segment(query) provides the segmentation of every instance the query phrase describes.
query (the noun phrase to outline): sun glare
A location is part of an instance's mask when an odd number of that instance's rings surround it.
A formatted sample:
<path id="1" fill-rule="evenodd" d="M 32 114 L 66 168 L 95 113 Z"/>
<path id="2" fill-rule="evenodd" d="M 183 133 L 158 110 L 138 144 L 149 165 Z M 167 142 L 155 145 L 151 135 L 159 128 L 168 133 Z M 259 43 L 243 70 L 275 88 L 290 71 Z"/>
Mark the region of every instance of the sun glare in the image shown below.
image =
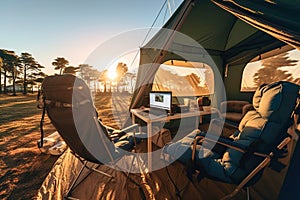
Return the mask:
<path id="1" fill-rule="evenodd" d="M 106 76 L 108 76 L 106 77 L 112 80 L 114 80 L 116 77 L 117 76 L 116 71 L 115 69 L 108 69 L 107 74 Z"/>

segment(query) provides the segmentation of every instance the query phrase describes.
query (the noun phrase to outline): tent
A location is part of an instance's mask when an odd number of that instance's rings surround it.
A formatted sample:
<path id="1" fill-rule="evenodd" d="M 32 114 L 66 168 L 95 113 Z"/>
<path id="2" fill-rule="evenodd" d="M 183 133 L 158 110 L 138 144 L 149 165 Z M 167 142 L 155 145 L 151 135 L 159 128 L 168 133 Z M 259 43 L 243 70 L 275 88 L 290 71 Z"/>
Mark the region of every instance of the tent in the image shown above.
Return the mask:
<path id="1" fill-rule="evenodd" d="M 230 92 L 226 94 L 230 98 L 250 99 L 250 95 L 239 93 L 239 84 L 232 84 L 233 79 L 229 79 L 229 77 L 235 76 L 234 82 L 240 82 L 237 77 L 241 77 L 242 70 L 246 63 L 255 57 L 271 50 L 275 49 L 279 50 L 288 43 L 300 50 L 299 37 L 300 24 L 298 20 L 300 16 L 300 6 L 299 1 L 238 1 L 232 1 L 186 0 L 179 8 L 165 25 L 162 30 L 155 35 L 141 50 L 141 56 L 135 95 L 131 103 L 131 107 L 139 107 L 141 103 L 141 99 L 147 94 L 151 86 L 147 83 L 152 83 L 155 74 L 160 65 L 166 61 L 171 60 L 187 60 L 183 56 L 188 58 L 189 61 L 212 62 L 202 55 L 209 54 L 216 66 L 222 77 L 226 73 L 227 78 L 222 79 L 226 88 L 230 87 Z M 183 39 L 181 33 L 188 37 Z M 215 91 L 216 94 L 222 91 Z M 186 40 L 194 40 L 192 42 Z M 174 30 L 178 32 L 171 32 Z"/>
<path id="2" fill-rule="evenodd" d="M 159 32 L 140 50 L 141 56 L 135 92 L 129 108 L 136 108 L 144 105 L 143 100 L 151 89 L 155 74 L 161 64 L 167 61 L 174 60 L 204 62 L 214 67 L 215 74 L 220 74 L 220 78 L 215 80 L 215 85 L 224 85 L 225 91 L 219 87 L 215 87 L 213 99 L 216 106 L 225 97 L 235 99 L 250 100 L 253 93 L 240 93 L 240 87 L 241 77 L 242 71 L 246 63 L 258 56 L 260 57 L 271 50 L 280 51 L 285 48 L 300 48 L 300 0 L 282 0 L 255 0 L 251 1 L 235 0 L 185 0 Z M 97 175 L 92 173 L 76 190 L 76 194 L 83 198 L 120 199 L 141 199 L 144 195 L 145 199 L 158 198 L 175 199 L 177 190 L 184 191 L 182 196 L 186 198 L 193 197 L 199 199 L 216 199 L 229 191 L 231 186 L 202 180 L 199 184 L 188 182 L 181 167 L 176 164 L 171 166 L 174 174 L 171 176 L 176 177 L 177 183 L 182 183 L 178 189 L 174 186 L 165 169 L 153 172 L 146 178 L 139 174 L 131 175 L 129 183 L 125 186 L 119 183 L 129 182 L 124 176 L 116 171 L 100 165 L 101 170 L 115 173 L 117 178 L 116 183 L 107 183 Z M 82 164 L 67 150 L 57 162 L 45 180 L 39 192 L 38 196 L 43 199 L 60 199 L 69 186 L 70 181 Z M 254 188 L 255 199 L 272 199 L 277 198 L 284 179 L 285 172 L 278 174 L 268 170 L 266 174 Z M 136 184 L 137 180 L 144 180 L 143 185 L 140 187 Z M 129 196 L 120 196 L 120 189 Z M 241 193 L 241 198 L 245 197 Z"/>

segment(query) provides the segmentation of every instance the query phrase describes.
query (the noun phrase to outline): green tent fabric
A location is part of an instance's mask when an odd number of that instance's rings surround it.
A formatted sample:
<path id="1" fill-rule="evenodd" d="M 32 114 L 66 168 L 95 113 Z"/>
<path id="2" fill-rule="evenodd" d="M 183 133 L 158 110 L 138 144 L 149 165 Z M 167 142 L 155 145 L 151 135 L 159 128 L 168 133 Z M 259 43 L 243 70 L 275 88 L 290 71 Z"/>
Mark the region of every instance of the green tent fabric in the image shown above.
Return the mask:
<path id="1" fill-rule="evenodd" d="M 296 48 L 300 49 L 300 11 L 300 0 L 253 0 L 249 1 L 241 0 L 211 0 L 225 10 L 231 13 L 240 19 L 250 24 L 256 28 L 265 32 L 280 40 L 293 46 Z"/>
<path id="2" fill-rule="evenodd" d="M 149 91 L 153 82 L 155 74 L 160 65 L 166 61 L 171 59 L 178 60 L 187 60 L 197 62 L 204 62 L 210 65 L 216 65 L 216 69 L 223 76 L 226 66 L 246 63 L 256 56 L 269 51 L 287 45 L 283 42 L 265 32 L 254 27 L 228 12 L 209 0 L 186 0 L 180 6 L 173 15 L 158 33 L 144 46 L 141 49 L 140 65 L 137 78 L 136 90 L 130 107 L 135 108 L 144 104 L 141 101 Z M 221 91 L 215 91 L 217 96 Z M 185 36 L 190 39 L 182 39 Z M 220 95 L 215 99 L 220 99 Z"/>

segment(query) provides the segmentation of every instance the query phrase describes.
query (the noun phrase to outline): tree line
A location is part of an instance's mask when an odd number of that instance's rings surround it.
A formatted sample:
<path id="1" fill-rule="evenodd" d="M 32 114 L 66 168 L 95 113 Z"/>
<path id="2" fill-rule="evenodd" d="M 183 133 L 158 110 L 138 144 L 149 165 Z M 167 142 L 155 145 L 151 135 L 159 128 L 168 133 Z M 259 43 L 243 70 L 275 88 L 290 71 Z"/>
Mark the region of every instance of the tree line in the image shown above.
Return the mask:
<path id="1" fill-rule="evenodd" d="M 259 61 L 261 68 L 260 68 L 252 75 L 254 85 L 252 86 L 242 85 L 242 90 L 245 91 L 255 91 L 259 86 L 263 84 L 267 84 L 279 81 L 287 81 L 295 83 L 299 85 L 300 85 L 300 79 L 299 74 L 298 74 L 290 69 L 288 68 L 290 67 L 297 66 L 299 61 L 299 58 L 293 59 L 290 57 L 289 52 L 285 52 L 274 56 L 270 57 Z"/>
<path id="2" fill-rule="evenodd" d="M 27 95 L 27 89 L 28 85 L 33 85 L 37 82 L 41 82 L 46 75 L 41 71 L 44 67 L 37 62 L 32 56 L 32 55 L 27 52 L 23 53 L 19 56 L 13 51 L 2 49 L 0 49 L 0 93 L 7 93 L 7 82 L 12 83 L 12 89 L 13 95 L 16 95 L 16 83 L 22 83 L 23 87 L 23 93 Z M 3 78 L 3 85 L 2 82 L 2 76 Z"/>
<path id="3" fill-rule="evenodd" d="M 115 70 L 115 77 L 111 77 L 110 73 L 109 73 L 108 69 L 101 71 L 98 70 L 88 64 L 81 64 L 77 67 L 72 66 L 68 66 L 69 62 L 64 58 L 58 57 L 52 64 L 55 68 L 55 70 L 59 70 L 61 72 L 58 74 L 75 74 L 84 80 L 90 88 L 93 88 L 93 91 L 98 92 L 100 91 L 99 83 L 103 86 L 101 91 L 105 93 L 110 92 L 114 90 L 117 92 L 121 92 L 120 86 L 127 86 L 126 90 L 132 92 L 134 85 L 133 83 L 136 77 L 135 73 L 128 72 L 128 65 L 122 62 L 118 63 Z"/>
<path id="4" fill-rule="evenodd" d="M 8 93 L 8 89 L 7 83 L 10 83 L 12 86 L 12 94 L 16 96 L 16 85 L 22 85 L 22 90 L 23 94 L 27 94 L 29 86 L 33 87 L 35 85 L 40 84 L 47 75 L 42 71 L 45 67 L 39 64 L 37 60 L 29 53 L 25 52 L 18 55 L 13 51 L 2 49 L 0 49 L 0 93 Z M 103 92 L 112 92 L 113 89 L 119 92 L 121 86 L 126 86 L 127 90 L 133 91 L 134 81 L 136 77 L 135 73 L 128 72 L 128 66 L 124 63 L 121 62 L 117 64 L 115 71 L 116 77 L 111 77 L 107 70 L 99 71 L 92 66 L 88 64 L 81 64 L 76 67 L 69 65 L 69 61 L 62 57 L 56 57 L 52 63 L 54 69 L 59 71 L 58 74 L 73 74 L 78 76 L 86 81 L 90 88 L 92 88 L 96 91 L 100 91 L 99 83 L 100 85 L 101 83 Z"/>
<path id="5" fill-rule="evenodd" d="M 95 91 L 110 92 L 114 91 L 119 92 L 125 91 L 132 92 L 135 84 L 136 74 L 128 71 L 128 66 L 123 62 L 118 63 L 115 69 L 115 77 L 112 77 L 108 70 L 99 71 L 88 64 L 81 64 L 76 67 L 69 65 L 69 61 L 62 57 L 57 57 L 52 63 L 55 70 L 58 70 L 58 74 L 74 74 L 85 80 L 89 87 Z M 16 84 L 21 85 L 23 94 L 27 94 L 29 86 L 34 87 L 32 86 L 40 84 L 47 75 L 42 71 L 45 67 L 39 64 L 37 60 L 29 53 L 25 52 L 18 55 L 13 51 L 2 49 L 0 49 L 0 93 L 8 93 L 7 84 L 9 82 L 12 86 L 12 91 L 13 95 L 16 95 Z M 294 78 L 292 74 L 282 67 L 286 67 L 295 66 L 298 62 L 298 60 L 289 59 L 288 53 L 283 53 L 278 55 L 261 61 L 262 68 L 257 71 L 253 76 L 253 81 L 257 87 L 258 86 L 264 83 L 268 83 L 283 80 L 294 82 L 300 85 L 300 78 Z M 164 78 L 161 80 L 166 80 L 163 86 L 167 84 L 174 88 L 180 88 L 187 84 L 179 84 L 178 86 L 173 82 L 181 83 L 186 81 L 195 88 L 200 88 L 200 78 L 194 74 L 187 75 L 183 80 L 172 74 L 171 75 L 162 70 Z M 205 83 L 209 83 L 213 82 L 213 75 L 206 73 L 205 77 L 212 80 L 205 80 Z M 205 92 L 213 90 L 206 85 L 200 91 Z M 206 70 L 207 73 L 210 71 Z"/>
<path id="6" fill-rule="evenodd" d="M 298 59 L 290 59 L 288 52 L 286 52 L 275 56 L 265 59 L 261 61 L 261 65 L 264 66 L 258 70 L 253 76 L 253 81 L 257 87 L 263 84 L 266 84 L 282 80 L 297 83 L 295 84 L 300 84 L 300 78 L 294 78 L 292 73 L 285 69 L 284 68 L 295 66 L 298 64 Z"/>

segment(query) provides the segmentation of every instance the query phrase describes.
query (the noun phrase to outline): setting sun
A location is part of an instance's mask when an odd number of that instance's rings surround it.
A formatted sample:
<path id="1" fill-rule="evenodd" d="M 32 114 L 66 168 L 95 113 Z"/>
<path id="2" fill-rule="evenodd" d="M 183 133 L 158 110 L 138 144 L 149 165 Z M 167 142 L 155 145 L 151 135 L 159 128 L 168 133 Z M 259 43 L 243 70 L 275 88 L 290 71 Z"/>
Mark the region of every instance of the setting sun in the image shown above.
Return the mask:
<path id="1" fill-rule="evenodd" d="M 115 69 L 110 68 L 110 70 L 109 68 L 106 75 L 107 77 L 108 78 L 112 80 L 114 80 L 116 78 L 117 74 Z"/>

